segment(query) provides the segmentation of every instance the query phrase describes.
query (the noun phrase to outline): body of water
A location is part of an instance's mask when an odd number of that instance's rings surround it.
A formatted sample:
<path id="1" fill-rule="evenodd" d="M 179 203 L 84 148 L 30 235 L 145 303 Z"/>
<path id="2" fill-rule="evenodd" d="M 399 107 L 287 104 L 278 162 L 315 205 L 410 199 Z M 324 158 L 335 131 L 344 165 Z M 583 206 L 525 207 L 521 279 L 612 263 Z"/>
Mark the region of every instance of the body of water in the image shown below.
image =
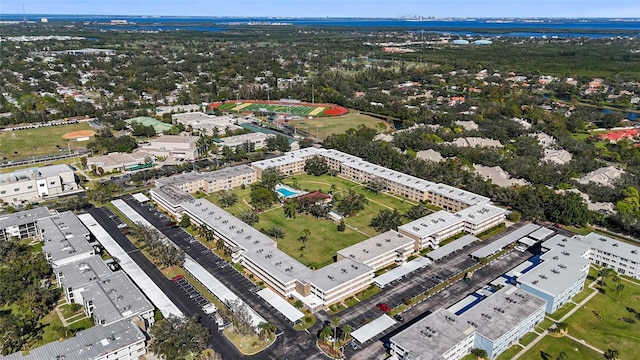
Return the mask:
<path id="1" fill-rule="evenodd" d="M 433 33 L 449 33 L 454 35 L 528 37 L 534 36 L 585 37 L 640 36 L 640 19 L 611 20 L 607 19 L 548 19 L 537 22 L 509 21 L 487 19 L 469 20 L 413 20 L 391 19 L 335 18 L 227 18 L 203 17 L 151 17 L 129 16 L 86 16 L 33 14 L 24 16 L 20 14 L 0 14 L 0 21 L 20 21 L 24 19 L 37 22 L 45 16 L 50 22 L 63 21 L 88 22 L 104 29 L 174 31 L 178 30 L 212 32 L 221 31 L 230 26 L 252 23 L 284 23 L 301 26 L 321 26 L 375 28 L 385 28 L 412 31 L 421 31 Z M 111 20 L 124 20 L 133 24 L 121 25 L 109 25 Z"/>

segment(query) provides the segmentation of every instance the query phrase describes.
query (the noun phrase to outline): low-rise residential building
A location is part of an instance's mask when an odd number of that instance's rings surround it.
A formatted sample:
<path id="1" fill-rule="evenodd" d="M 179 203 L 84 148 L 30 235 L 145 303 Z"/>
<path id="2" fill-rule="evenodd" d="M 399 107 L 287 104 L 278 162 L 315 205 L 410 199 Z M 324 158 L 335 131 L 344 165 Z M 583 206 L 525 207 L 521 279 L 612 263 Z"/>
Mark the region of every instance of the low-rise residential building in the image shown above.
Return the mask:
<path id="1" fill-rule="evenodd" d="M 547 313 L 552 313 L 568 302 L 583 289 L 588 272 L 590 263 L 587 257 L 588 248 L 577 243 L 573 240 L 561 235 L 556 235 L 542 244 L 543 253 L 540 257 L 541 263 L 523 274 L 514 274 L 517 282 L 522 289 L 545 300 Z"/>
<path id="2" fill-rule="evenodd" d="M 147 144 L 140 146 L 141 151 L 146 152 L 158 157 L 169 157 L 180 160 L 196 160 L 200 155 L 200 149 L 197 143 L 200 137 L 194 136 L 164 135 L 154 139 L 150 139 Z"/>
<path id="3" fill-rule="evenodd" d="M 356 262 L 349 258 L 346 258 L 314 271 L 311 275 L 310 279 L 311 287 L 311 293 L 320 299 L 327 306 L 337 303 L 365 290 L 372 283 L 374 275 L 374 270 L 370 267 Z"/>
<path id="4" fill-rule="evenodd" d="M 440 242 L 457 234 L 464 230 L 464 222 L 462 218 L 446 211 L 439 211 L 398 227 L 398 232 L 414 240 L 415 242 L 415 250 L 420 251 L 424 249 L 428 246 L 432 248 L 438 248 Z"/>
<path id="5" fill-rule="evenodd" d="M 506 286 L 459 315 L 444 309 L 440 309 L 420 320 L 403 331 L 391 337 L 390 341 L 391 359 L 402 360 L 433 359 L 460 360 L 474 348 L 486 350 L 489 359 L 494 359 L 543 321 L 545 313 L 545 302 L 541 299 L 513 286 Z"/>
<path id="6" fill-rule="evenodd" d="M 393 265 L 401 265 L 405 263 L 410 255 L 414 253 L 415 245 L 415 240 L 409 237 L 392 230 L 386 232 L 363 241 L 338 251 L 337 256 L 338 261 L 349 258 L 358 263 L 366 265 L 377 271 L 378 270 Z"/>
<path id="7" fill-rule="evenodd" d="M 97 243 L 91 239 L 90 233 L 77 217 L 72 212 L 68 211 L 52 216 L 39 219 L 36 222 L 39 237 L 43 242 L 43 250 L 45 257 L 51 264 L 54 267 L 60 266 L 78 261 L 96 254 L 98 249 Z"/>
<path id="8" fill-rule="evenodd" d="M 491 183 L 501 187 L 523 186 L 529 184 L 526 180 L 522 179 L 518 179 L 514 178 L 508 173 L 499 166 L 490 167 L 477 164 L 474 164 L 474 168 L 476 173 L 480 175 L 485 181 L 491 181 Z"/>
<path id="9" fill-rule="evenodd" d="M 136 325 L 128 321 L 121 321 L 107 326 L 96 326 L 79 332 L 74 336 L 66 340 L 53 342 L 31 350 L 27 355 L 19 352 L 3 357 L 7 360 L 41 360 L 45 359 L 66 360 L 136 360 L 146 353 L 146 336 Z"/>
<path id="10" fill-rule="evenodd" d="M 64 292 L 66 303 L 82 303 L 82 292 L 85 291 L 84 285 L 97 281 L 103 280 L 114 274 L 113 271 L 99 256 L 91 256 L 79 261 L 58 266 L 53 270 L 58 284 Z"/>
<path id="11" fill-rule="evenodd" d="M 473 235 L 477 235 L 502 223 L 505 221 L 506 211 L 505 209 L 489 204 L 477 204 L 459 211 L 455 214 L 458 216 L 464 221 L 464 231 Z"/>
<path id="12" fill-rule="evenodd" d="M 82 190 L 78 185 L 72 169 L 67 165 L 53 165 L 36 168 L 32 168 L 17 170 L 11 173 L 0 174 L 0 199 L 8 203 L 20 203 L 36 201 L 75 193 Z"/>
<path id="13" fill-rule="evenodd" d="M 574 239 L 577 239 L 582 246 L 588 247 L 587 258 L 593 263 L 597 265 L 614 269 L 620 274 L 632 277 L 636 279 L 640 279 L 640 247 L 621 241 L 606 236 L 598 233 L 591 233 L 585 236 L 575 236 Z"/>
<path id="14" fill-rule="evenodd" d="M 449 144 L 460 147 L 483 147 L 498 148 L 502 148 L 503 146 L 498 140 L 476 137 L 460 137 L 462 138 L 457 138 Z"/>
<path id="15" fill-rule="evenodd" d="M 119 171 L 126 171 L 133 167 L 147 163 L 154 163 L 155 158 L 152 154 L 142 151 L 139 152 L 125 153 L 116 152 L 105 155 L 91 157 L 87 158 L 87 167 L 90 168 L 96 167 L 101 168 L 106 172 Z"/>
<path id="16" fill-rule="evenodd" d="M 4 214 L 0 215 L 0 241 L 4 241 L 11 238 L 22 239 L 30 237 L 34 237 L 38 235 L 36 224 L 36 220 L 52 215 L 46 207 L 38 207 L 33 209 L 10 214 Z"/>
<path id="17" fill-rule="evenodd" d="M 416 157 L 420 159 L 434 162 L 439 163 L 445 161 L 444 157 L 438 152 L 432 149 L 427 149 L 429 150 L 424 150 L 416 152 Z"/>
<path id="18" fill-rule="evenodd" d="M 247 165 L 240 165 L 238 166 L 230 167 L 208 172 L 196 173 L 198 172 L 190 172 L 176 175 L 165 178 L 157 179 L 155 182 L 157 187 L 170 186 L 174 186 L 179 189 L 188 193 L 194 193 L 198 191 L 209 193 L 240 187 L 244 185 L 249 185 L 257 181 L 256 170 Z"/>
<path id="19" fill-rule="evenodd" d="M 579 183 L 586 184 L 591 182 L 599 185 L 613 187 L 615 183 L 625 172 L 624 170 L 618 169 L 613 166 L 606 167 L 600 168 L 590 172 L 578 180 Z"/>
<path id="20" fill-rule="evenodd" d="M 218 148 L 218 153 L 222 154 L 225 146 L 230 148 L 235 149 L 239 147 L 246 146 L 249 151 L 260 150 L 266 146 L 267 139 L 275 137 L 275 135 L 262 133 L 250 133 L 246 134 L 214 139 Z"/>

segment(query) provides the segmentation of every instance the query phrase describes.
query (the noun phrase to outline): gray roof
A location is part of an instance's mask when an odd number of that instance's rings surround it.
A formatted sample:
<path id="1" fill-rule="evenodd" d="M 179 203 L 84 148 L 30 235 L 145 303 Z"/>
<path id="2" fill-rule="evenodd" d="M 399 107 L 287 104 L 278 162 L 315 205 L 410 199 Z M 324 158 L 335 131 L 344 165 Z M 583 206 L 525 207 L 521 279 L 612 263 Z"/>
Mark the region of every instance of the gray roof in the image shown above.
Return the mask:
<path id="1" fill-rule="evenodd" d="M 113 272 L 98 255 L 94 255 L 73 263 L 68 264 L 56 267 L 54 271 L 59 274 L 62 274 L 60 287 L 69 287 L 76 288 L 80 285 L 95 281 L 101 280 L 113 274 Z"/>
<path id="2" fill-rule="evenodd" d="M 253 167 L 258 169 L 265 170 L 269 168 L 291 164 L 303 161 L 303 158 L 297 156 L 289 153 L 279 157 L 253 162 L 252 165 Z"/>
<path id="3" fill-rule="evenodd" d="M 45 253 L 49 254 L 53 262 L 83 253 L 94 251 L 93 246 L 88 239 L 90 233 L 72 212 L 68 211 L 47 218 L 39 219 L 36 223 L 44 242 L 43 249 Z"/>
<path id="4" fill-rule="evenodd" d="M 587 248 L 580 244 L 576 243 L 577 240 L 568 238 L 561 235 L 556 235 L 542 244 L 543 248 L 550 249 L 541 256 L 542 263 L 521 276 L 517 276 L 517 281 L 540 290 L 545 293 L 555 296 L 560 294 L 581 278 L 585 276 L 589 268 L 590 261 L 584 256 Z"/>
<path id="5" fill-rule="evenodd" d="M 464 236 L 452 242 L 438 248 L 429 252 L 425 256 L 434 261 L 440 260 L 441 259 L 458 250 L 459 250 L 472 243 L 479 240 L 478 238 L 472 235 L 464 235 Z"/>
<path id="6" fill-rule="evenodd" d="M 227 137 L 223 138 L 219 138 L 219 144 L 223 146 L 238 146 L 250 142 L 260 141 L 264 141 L 271 137 L 276 137 L 272 134 L 258 133 L 248 133 L 245 134 Z"/>
<path id="7" fill-rule="evenodd" d="M 545 301 L 513 286 L 505 286 L 458 317 L 448 310 L 440 309 L 422 319 L 390 339 L 415 356 L 421 355 L 423 359 L 443 359 L 442 354 L 475 332 L 491 340 L 495 340 L 510 331 L 518 324 L 545 305 Z"/>
<path id="8" fill-rule="evenodd" d="M 39 219 L 51 216 L 47 207 L 37 207 L 29 210 L 26 210 L 11 214 L 4 214 L 0 215 L 0 229 L 5 229 L 11 227 L 29 224 L 34 222 Z"/>
<path id="9" fill-rule="evenodd" d="M 164 185 L 150 190 L 150 192 L 170 203 L 172 206 L 176 206 L 182 203 L 187 202 L 194 199 L 194 197 L 186 192 L 173 185 Z"/>
<path id="10" fill-rule="evenodd" d="M 545 239 L 554 234 L 554 231 L 548 228 L 544 227 L 542 227 L 527 236 L 535 240 L 540 241 Z"/>
<path id="11" fill-rule="evenodd" d="M 415 236 L 420 239 L 424 239 L 440 232 L 443 230 L 455 225 L 463 222 L 462 218 L 443 210 L 441 210 L 401 226 L 398 228 L 404 231 Z"/>
<path id="12" fill-rule="evenodd" d="M 9 183 L 16 182 L 28 179 L 38 179 L 50 177 L 57 176 L 61 173 L 66 172 L 74 172 L 68 165 L 60 164 L 62 165 L 55 165 L 40 167 L 29 168 L 25 169 L 17 170 L 13 172 L 4 174 L 0 174 L 0 184 L 5 183 Z"/>
<path id="13" fill-rule="evenodd" d="M 243 253 L 243 257 L 258 265 L 272 276 L 276 278 L 282 283 L 286 283 L 298 280 L 302 282 L 306 282 L 312 274 L 311 270 L 287 254 L 273 246 L 260 246 Z"/>
<path id="14" fill-rule="evenodd" d="M 82 294 L 84 301 L 92 300 L 95 307 L 92 314 L 98 323 L 104 320 L 106 325 L 123 319 L 154 310 L 154 306 L 149 301 L 127 276 L 124 272 L 119 271 L 110 276 L 101 280 L 86 285 L 85 290 Z"/>
<path id="15" fill-rule="evenodd" d="M 542 299 L 530 294 L 524 290 L 511 286 L 506 286 L 492 295 L 483 300 L 471 309 L 460 315 L 459 319 L 466 323 L 475 323 L 478 333 L 491 340 L 496 340 L 514 328 L 529 316 L 545 306 L 546 302 Z M 501 313 L 498 309 L 504 310 Z"/>
<path id="16" fill-rule="evenodd" d="M 327 292 L 350 281 L 351 281 L 358 277 L 374 271 L 371 267 L 361 264 L 349 258 L 346 258 L 326 266 L 313 272 L 311 276 L 311 281 L 313 285 L 324 292 Z"/>
<path id="17" fill-rule="evenodd" d="M 597 233 L 592 233 L 585 236 L 575 238 L 581 243 L 591 248 L 617 256 L 620 258 L 630 260 L 640 264 L 640 247 Z"/>
<path id="18" fill-rule="evenodd" d="M 414 240 L 395 231 L 391 230 L 363 241 L 338 251 L 338 254 L 346 258 L 350 258 L 360 263 L 364 263 L 388 252 L 405 247 L 408 244 L 413 244 Z"/>
<path id="19" fill-rule="evenodd" d="M 236 166 L 230 167 L 208 172 L 188 172 L 167 177 L 155 180 L 156 186 L 179 185 L 195 181 L 203 180 L 209 182 L 222 179 L 227 179 L 227 178 L 255 173 L 256 170 L 247 165 L 240 165 Z"/>
<path id="20" fill-rule="evenodd" d="M 503 236 L 497 240 L 477 250 L 471 254 L 472 257 L 483 258 L 491 255 L 499 251 L 505 247 L 517 241 L 531 233 L 540 228 L 540 226 L 533 224 L 528 224 L 524 226 L 515 230 L 508 234 Z"/>
<path id="21" fill-rule="evenodd" d="M 473 224 L 479 224 L 489 219 L 499 215 L 507 213 L 505 209 L 488 204 L 478 204 L 466 208 L 457 212 L 456 215 L 461 217 L 465 222 Z"/>
<path id="22" fill-rule="evenodd" d="M 126 321 L 122 321 L 106 326 L 95 326 L 86 330 L 81 331 L 71 338 L 63 341 L 55 341 L 37 348 L 31 350 L 29 354 L 23 356 L 20 351 L 3 358 L 7 360 L 27 360 L 62 359 L 58 356 L 64 356 L 64 360 L 91 360 L 101 358 L 105 355 L 126 347 L 146 339 L 144 334 L 137 326 L 130 322 Z"/>

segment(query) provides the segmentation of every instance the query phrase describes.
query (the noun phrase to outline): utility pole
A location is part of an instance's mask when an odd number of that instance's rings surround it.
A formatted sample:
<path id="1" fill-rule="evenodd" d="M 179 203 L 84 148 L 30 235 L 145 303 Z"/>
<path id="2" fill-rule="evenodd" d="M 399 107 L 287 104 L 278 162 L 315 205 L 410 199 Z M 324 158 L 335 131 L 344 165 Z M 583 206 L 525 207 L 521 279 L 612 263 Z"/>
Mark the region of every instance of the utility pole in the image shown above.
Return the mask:
<path id="1" fill-rule="evenodd" d="M 312 82 L 312 104 L 316 103 L 315 102 L 314 93 L 314 85 Z"/>

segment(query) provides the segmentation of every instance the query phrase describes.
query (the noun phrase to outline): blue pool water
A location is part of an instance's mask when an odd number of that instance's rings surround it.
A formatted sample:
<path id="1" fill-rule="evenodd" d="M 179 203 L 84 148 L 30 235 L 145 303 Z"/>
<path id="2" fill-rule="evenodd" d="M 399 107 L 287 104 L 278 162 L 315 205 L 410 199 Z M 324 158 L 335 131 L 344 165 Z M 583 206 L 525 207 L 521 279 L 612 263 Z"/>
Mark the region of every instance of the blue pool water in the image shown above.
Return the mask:
<path id="1" fill-rule="evenodd" d="M 282 187 L 276 190 L 276 192 L 280 193 L 284 198 L 288 198 L 298 194 L 298 192 L 292 191 L 286 188 Z"/>

